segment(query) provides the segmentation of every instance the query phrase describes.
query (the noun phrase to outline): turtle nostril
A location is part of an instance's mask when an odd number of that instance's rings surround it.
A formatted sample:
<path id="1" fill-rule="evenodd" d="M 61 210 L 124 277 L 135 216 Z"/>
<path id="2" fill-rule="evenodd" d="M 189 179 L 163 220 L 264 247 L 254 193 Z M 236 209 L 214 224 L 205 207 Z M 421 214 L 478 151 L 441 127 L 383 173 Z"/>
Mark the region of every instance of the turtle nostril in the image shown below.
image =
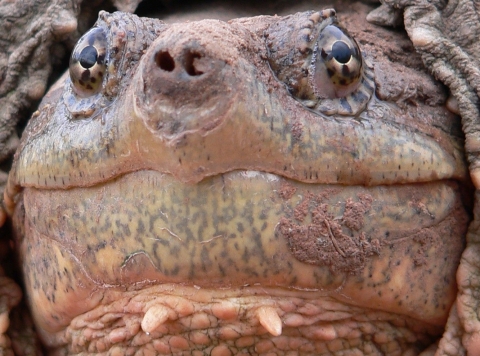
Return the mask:
<path id="1" fill-rule="evenodd" d="M 202 56 L 201 54 L 197 52 L 190 52 L 190 51 L 186 53 L 184 66 L 187 73 L 191 76 L 198 76 L 203 74 L 204 72 L 198 68 L 198 64 L 197 62 L 197 67 L 195 61 L 203 57 Z"/>
<path id="2" fill-rule="evenodd" d="M 170 72 L 174 70 L 175 68 L 175 64 L 174 60 L 168 51 L 158 51 L 155 57 L 155 61 L 158 67 L 163 70 L 166 71 Z"/>

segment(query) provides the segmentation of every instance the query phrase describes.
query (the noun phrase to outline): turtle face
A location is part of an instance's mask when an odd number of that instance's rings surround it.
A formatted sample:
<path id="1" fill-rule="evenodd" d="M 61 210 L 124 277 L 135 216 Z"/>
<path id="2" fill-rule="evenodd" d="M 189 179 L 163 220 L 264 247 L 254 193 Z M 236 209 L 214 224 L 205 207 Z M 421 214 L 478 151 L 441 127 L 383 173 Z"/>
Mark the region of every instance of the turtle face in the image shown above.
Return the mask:
<path id="1" fill-rule="evenodd" d="M 337 24 L 333 9 L 281 17 L 247 18 L 225 22 L 210 20 L 170 25 L 121 13 L 101 13 L 96 26 L 80 40 L 72 56 L 69 78 L 53 90 L 27 128 L 9 180 L 6 199 L 14 217 L 28 298 L 40 333 L 47 347 L 76 352 L 128 351 L 137 348 L 169 353 L 186 351 L 229 353 L 301 350 L 308 353 L 335 352 L 358 346 L 365 353 L 374 348 L 386 353 L 393 349 L 418 351 L 440 334 L 455 296 L 455 276 L 469 218 L 462 197 L 461 183 L 467 179 L 461 139 L 443 129 L 452 115 L 442 108 L 416 107 L 417 120 L 412 120 L 405 108 L 377 98 L 373 89 L 383 84 L 353 38 Z M 424 118 L 435 109 L 437 125 L 429 125 Z"/>

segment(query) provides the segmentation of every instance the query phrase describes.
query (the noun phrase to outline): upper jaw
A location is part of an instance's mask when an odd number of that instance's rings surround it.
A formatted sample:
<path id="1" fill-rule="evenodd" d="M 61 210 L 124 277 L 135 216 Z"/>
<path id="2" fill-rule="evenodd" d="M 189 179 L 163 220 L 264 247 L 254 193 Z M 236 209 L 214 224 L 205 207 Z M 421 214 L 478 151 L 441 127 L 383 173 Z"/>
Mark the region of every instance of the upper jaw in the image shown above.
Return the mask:
<path id="1" fill-rule="evenodd" d="M 356 117 L 328 117 L 311 111 L 295 100 L 275 77 L 265 59 L 268 54 L 260 39 L 238 24 L 209 21 L 169 27 L 152 43 L 135 68 L 130 83 L 119 90 L 119 97 L 93 118 L 73 117 L 60 97 L 59 89 L 46 98 L 37 116 L 32 119 L 26 131 L 9 179 L 7 196 L 13 198 L 20 185 L 51 189 L 94 185 L 132 171 L 151 169 L 170 174 L 182 182 L 195 183 L 208 177 L 239 169 L 264 171 L 305 183 L 356 185 L 400 184 L 447 179 L 466 179 L 467 171 L 461 139 L 420 118 L 433 110 L 426 105 L 398 106 L 373 97 L 364 111 Z M 215 41 L 205 40 L 205 27 L 214 26 L 225 42 L 219 47 Z M 173 61 L 173 70 L 162 62 L 162 56 Z M 259 54 L 245 53 L 241 48 L 257 48 Z M 437 117 L 441 121 L 450 114 L 444 108 Z M 376 86 L 384 89 L 384 82 Z"/>
<path id="2" fill-rule="evenodd" d="M 269 68 L 254 66 L 239 58 L 233 66 L 225 66 L 222 71 L 224 81 L 230 90 L 218 92 L 210 108 L 182 108 L 182 116 L 176 116 L 178 122 L 188 118 L 188 122 L 183 126 L 173 123 L 167 133 L 165 126 L 155 124 L 171 112 L 173 106 L 156 93 L 155 100 L 149 98 L 150 92 L 141 91 L 144 76 L 138 70 L 124 96 L 100 119 L 72 120 L 60 102 L 52 113 L 50 104 L 46 104 L 29 127 L 29 142 L 20 148 L 10 179 L 10 184 L 48 188 L 61 188 L 93 185 L 130 171 L 149 169 L 171 174 L 181 181 L 193 183 L 215 175 L 239 169 L 269 172 L 302 182 L 327 184 L 362 185 L 399 184 L 448 179 L 464 179 L 467 174 L 461 139 L 452 136 L 439 128 L 418 123 L 411 124 L 403 122 L 405 111 L 396 106 L 374 99 L 359 118 L 326 118 L 305 109 L 279 86 L 273 92 L 268 84 L 258 79 L 267 73 Z M 153 117 L 151 108 L 146 103 L 159 106 Z M 37 129 L 35 121 L 45 122 L 43 128 Z M 194 117 L 195 110 L 201 113 Z"/>

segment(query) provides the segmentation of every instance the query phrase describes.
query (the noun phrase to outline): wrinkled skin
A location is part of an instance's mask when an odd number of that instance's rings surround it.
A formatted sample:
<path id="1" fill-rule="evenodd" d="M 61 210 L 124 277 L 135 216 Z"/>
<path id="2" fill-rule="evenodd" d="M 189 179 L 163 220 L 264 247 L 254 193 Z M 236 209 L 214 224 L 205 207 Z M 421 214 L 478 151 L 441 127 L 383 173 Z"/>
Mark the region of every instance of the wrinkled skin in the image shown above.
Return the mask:
<path id="1" fill-rule="evenodd" d="M 268 143 L 282 151 L 282 141 L 271 135 L 256 142 L 249 132 L 264 132 L 260 122 L 235 120 L 238 114 L 226 116 L 225 123 L 212 122 L 208 114 L 200 122 L 201 128 L 182 127 L 179 135 L 172 127 L 152 132 L 152 125 L 167 118 L 153 116 L 134 108 L 136 118 L 121 116 L 126 107 L 136 107 L 127 100 L 134 85 L 128 86 L 105 118 L 104 133 L 110 130 L 109 119 L 115 118 L 115 126 L 126 120 L 130 129 L 121 129 L 105 153 L 99 156 L 85 146 L 81 155 L 68 149 L 84 142 L 73 134 L 71 143 L 54 153 L 48 135 L 66 119 L 78 123 L 61 108 L 52 116 L 49 107 L 57 101 L 62 89 L 52 92 L 26 134 L 36 148 L 47 147 L 38 166 L 24 143 L 14 171 L 9 197 L 15 197 L 18 182 L 30 187 L 22 192 L 23 202 L 17 205 L 16 221 L 32 248 L 20 236 L 17 241 L 24 263 L 30 302 L 43 308 L 31 307 L 44 342 L 51 347 L 64 348 L 65 339 L 71 352 L 79 352 L 86 344 L 89 351 L 151 349 L 161 352 L 178 351 L 187 348 L 222 354 L 243 351 L 258 353 L 299 347 L 308 338 L 307 353 L 336 352 L 343 349 L 365 353 L 404 351 L 420 352 L 440 336 L 456 292 L 454 278 L 468 218 L 458 181 L 465 185 L 465 168 L 453 118 L 443 107 L 445 97 L 440 88 L 421 73 L 408 73 L 415 86 L 403 87 L 390 78 L 392 67 L 363 40 L 364 49 L 375 67 L 377 94 L 381 101 L 372 101 L 360 120 L 377 131 L 376 142 L 368 142 L 368 149 L 385 154 L 379 167 L 366 149 L 357 162 L 358 176 L 347 176 L 352 164 L 344 149 L 333 150 L 332 161 L 347 162 L 336 167 L 336 174 L 303 175 L 302 162 L 306 155 L 286 150 L 268 166 L 264 160 L 277 150 L 258 155 L 257 161 L 234 155 L 240 144 L 242 153 Z M 253 78 L 274 90 L 264 95 L 277 104 L 270 108 L 272 118 L 304 116 L 296 122 L 278 122 L 278 131 L 299 139 L 294 127 L 309 127 L 310 137 L 322 141 L 316 131 L 331 133 L 333 141 L 321 142 L 326 146 L 351 144 L 357 151 L 368 135 L 346 116 L 333 124 L 321 115 L 311 113 L 291 98 L 265 67 L 264 55 L 255 37 L 245 47 L 260 52 L 260 60 L 246 50 L 232 66 L 249 78 L 241 64 L 242 55 L 256 64 Z M 85 216 L 87 220 L 106 215 L 94 210 L 101 205 L 105 211 L 115 211 L 117 232 L 134 227 L 127 223 L 135 213 L 127 209 L 138 196 L 148 202 L 150 186 L 167 187 L 161 200 L 169 204 L 155 208 L 155 197 L 143 214 L 160 209 L 171 221 L 152 230 L 154 239 L 168 241 L 168 252 L 187 264 L 156 260 L 152 251 L 166 252 L 155 244 L 138 254 L 139 247 L 123 240 L 109 239 L 114 248 L 98 248 L 99 241 L 106 241 L 99 232 L 92 235 L 93 226 L 57 222 L 79 211 L 94 212 Z M 188 252 L 189 231 L 182 231 L 185 198 L 202 197 L 198 203 L 187 204 L 190 216 L 197 205 L 204 213 L 219 197 L 206 195 L 218 185 L 227 197 L 224 215 L 213 210 L 206 216 L 218 216 L 195 234 L 198 243 L 210 247 Z M 416 151 L 438 152 L 442 166 L 425 166 L 416 178 L 408 178 L 398 166 L 419 162 L 383 142 L 381 137 L 396 138 Z M 214 242 L 230 233 L 251 236 L 258 248 L 240 240 L 248 254 L 262 258 L 242 262 L 226 245 Z M 245 26 L 259 38 L 272 19 L 238 21 L 231 24 L 235 29 L 231 49 L 244 41 Z M 309 229 L 323 229 L 332 240 L 321 248 L 328 256 L 313 255 L 311 242 L 297 239 Z M 235 137 L 243 126 L 248 134 L 246 146 L 236 140 L 227 160 L 215 155 L 215 148 L 225 150 L 223 137 Z M 166 152 L 179 145 L 183 147 L 183 168 L 176 164 L 176 156 L 159 161 L 147 152 L 152 148 Z M 119 162 L 136 137 L 140 137 L 147 148 L 138 156 Z M 460 334 L 453 310 L 441 348 Z M 356 218 L 374 212 L 391 216 L 383 231 L 378 220 Z M 242 94 L 241 75 L 231 82 L 237 103 L 250 96 Z M 342 192 L 316 184 L 338 182 L 373 186 L 343 187 Z M 253 169 L 277 174 L 227 173 L 217 182 L 215 176 L 229 170 Z M 105 191 L 98 196 L 98 183 L 113 176 L 141 169 L 103 186 Z M 67 275 L 56 278 L 55 269 L 43 269 L 44 261 L 66 267 Z M 199 142 L 206 142 L 205 150 L 215 163 L 201 162 L 203 154 L 197 154 Z M 249 203 L 262 208 L 258 213 L 239 201 L 250 195 L 258 197 Z M 229 263 L 212 270 L 214 256 L 229 257 Z M 43 187 L 56 185 L 61 188 L 87 185 L 92 187 L 41 192 Z M 251 224 L 248 216 L 262 216 L 263 225 L 252 224 L 246 231 L 237 227 Z M 255 116 L 255 108 L 239 108 L 242 119 Z M 206 46 L 207 55 L 225 60 L 221 51 Z M 349 141 L 335 136 L 339 126 L 348 131 Z M 98 172 L 89 168 L 99 158 L 106 167 Z M 140 61 L 148 68 L 147 57 L 154 52 L 155 41 Z M 391 206 L 404 206 L 406 201 L 412 212 L 389 210 Z M 75 169 L 63 166 L 64 157 L 73 157 Z M 276 236 L 274 241 L 255 238 L 255 230 L 262 231 L 261 236 Z M 264 265 L 266 250 L 273 260 L 289 261 Z M 322 292 L 289 290 L 293 287 L 315 289 L 321 286 Z M 168 38 L 177 31 L 174 27 L 159 32 Z M 310 138 L 300 134 L 301 146 L 309 147 Z M 360 250 L 354 248 L 361 236 L 367 237 Z M 80 236 L 81 244 L 68 237 L 72 231 Z M 83 300 L 86 295 L 92 299 L 80 307 L 75 299 Z M 139 72 L 133 65 L 128 76 L 138 77 Z M 258 295 L 256 284 L 260 284 L 267 299 Z M 39 217 L 35 218 L 35 206 L 43 206 Z M 379 184 L 393 185 L 388 190 L 374 187 Z M 174 178 L 158 175 L 155 171 L 171 173 Z M 132 183 L 139 184 L 131 194 L 127 192 Z M 229 286 L 221 294 L 211 289 Z M 295 162 L 296 167 L 285 171 L 284 166 Z M 332 164 L 327 161 L 315 163 L 315 167 Z M 278 191 L 278 197 L 259 195 Z M 63 183 L 52 183 L 52 179 L 63 177 Z M 274 213 L 268 206 L 284 207 Z M 189 139 L 178 140 L 185 130 Z M 388 178 L 375 176 L 380 169 Z M 320 310 L 336 311 L 332 317 Z M 396 102 L 398 108 L 393 108 L 385 102 Z M 342 231 L 329 236 L 328 229 Z M 393 253 L 387 252 L 392 243 L 396 247 Z M 46 160 L 50 167 L 41 173 Z M 23 220 L 23 206 L 29 218 Z M 245 206 L 244 213 L 233 207 Z M 448 263 L 439 265 L 443 255 Z M 401 213 L 406 222 L 397 222 Z M 230 213 L 238 218 L 229 222 Z M 109 262 L 97 266 L 96 260 Z M 123 201 L 108 197 L 123 196 Z M 53 218 L 42 221 L 44 214 Z M 430 199 L 417 200 L 426 194 Z M 253 287 L 237 288 L 248 283 Z M 192 187 L 191 181 L 202 181 Z M 396 183 L 412 183 L 400 187 Z"/>
<path id="2" fill-rule="evenodd" d="M 370 20 L 383 25 L 393 24 L 403 17 L 406 29 L 412 41 L 427 67 L 438 79 L 448 85 L 456 101 L 455 105 L 462 118 L 462 124 L 466 137 L 465 149 L 470 165 L 470 173 L 476 188 L 480 187 L 479 165 L 480 91 L 480 47 L 477 39 L 480 32 L 478 3 L 471 1 L 435 1 L 427 3 L 420 1 L 387 1 L 370 16 Z M 470 227 L 467 237 L 467 247 L 464 252 L 457 276 L 459 291 L 457 300 L 451 314 L 445 335 L 440 345 L 439 354 L 454 355 L 468 354 L 473 355 L 480 355 L 480 323 L 478 315 L 480 282 L 478 270 L 478 255 L 480 257 L 478 215 L 478 192 L 475 192 L 475 218 Z"/>
<path id="3" fill-rule="evenodd" d="M 38 0 L 29 0 L 25 1 L 3 1 L 0 5 L 0 27 L 5 30 L 0 34 L 0 188 L 2 195 L 7 176 L 8 161 L 18 145 L 18 127 L 24 124 L 34 106 L 38 103 L 45 93 L 49 78 L 53 77 L 58 78 L 62 70 L 62 63 L 68 55 L 77 40 L 94 22 L 100 9 L 117 9 L 123 11 L 134 11 L 138 4 L 137 0 L 89 1 L 86 7 L 81 0 L 56 0 L 52 1 Z M 4 217 L 0 211 L 0 226 Z"/>

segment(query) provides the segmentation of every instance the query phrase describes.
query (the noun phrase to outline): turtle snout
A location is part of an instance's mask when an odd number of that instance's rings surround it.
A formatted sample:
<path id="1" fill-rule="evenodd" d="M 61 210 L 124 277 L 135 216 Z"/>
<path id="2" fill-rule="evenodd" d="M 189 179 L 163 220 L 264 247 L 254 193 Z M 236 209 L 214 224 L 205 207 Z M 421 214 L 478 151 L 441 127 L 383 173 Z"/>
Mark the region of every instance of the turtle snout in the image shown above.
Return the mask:
<path id="1" fill-rule="evenodd" d="M 173 138 L 188 132 L 209 130 L 217 125 L 219 116 L 222 116 L 230 101 L 229 77 L 232 70 L 228 63 L 228 58 L 222 58 L 222 52 L 217 50 L 220 45 L 213 40 L 202 43 L 192 33 L 192 38 L 188 38 L 188 34 L 184 33 L 181 39 L 176 36 L 162 37 L 156 40 L 144 56 L 140 69 L 141 73 L 137 87 L 136 109 L 141 115 L 150 129 L 167 138 Z"/>

